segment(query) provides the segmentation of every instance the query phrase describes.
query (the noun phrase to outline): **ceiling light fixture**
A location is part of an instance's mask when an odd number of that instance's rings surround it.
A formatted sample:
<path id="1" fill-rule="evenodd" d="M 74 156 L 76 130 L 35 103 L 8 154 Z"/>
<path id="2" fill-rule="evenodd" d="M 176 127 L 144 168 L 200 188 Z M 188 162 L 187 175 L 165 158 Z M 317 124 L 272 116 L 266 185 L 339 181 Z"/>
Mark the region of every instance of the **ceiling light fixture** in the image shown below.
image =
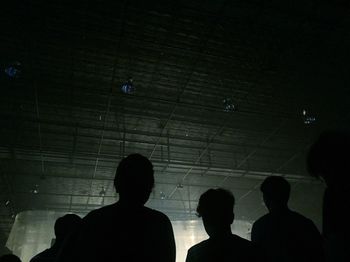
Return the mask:
<path id="1" fill-rule="evenodd" d="M 104 197 L 106 195 L 106 191 L 105 187 L 102 187 L 101 192 L 100 190 L 99 195 L 100 197 Z"/>
<path id="2" fill-rule="evenodd" d="M 316 118 L 314 117 L 306 117 L 306 119 L 304 121 L 305 124 L 311 124 L 315 122 L 316 120 Z"/>
<path id="3" fill-rule="evenodd" d="M 21 63 L 17 61 L 15 62 L 14 62 L 8 65 L 4 70 L 4 71 L 9 78 L 14 78 L 18 77 L 21 72 Z"/>
<path id="4" fill-rule="evenodd" d="M 236 108 L 234 104 L 232 99 L 230 98 L 226 98 L 224 99 L 223 100 L 224 112 L 231 112 L 236 111 Z"/>
<path id="5" fill-rule="evenodd" d="M 302 114 L 302 116 L 304 124 L 308 125 L 313 124 L 316 120 L 316 118 L 308 113 L 305 109 L 303 109 Z"/>
<path id="6" fill-rule="evenodd" d="M 39 192 L 39 186 L 37 183 L 31 191 L 31 193 L 36 194 L 40 193 Z"/>
<path id="7" fill-rule="evenodd" d="M 135 88 L 133 84 L 133 79 L 131 77 L 122 85 L 121 89 L 123 93 L 128 94 L 133 94 L 135 92 Z"/>
<path id="8" fill-rule="evenodd" d="M 166 197 L 166 196 L 164 192 L 160 191 L 160 197 L 163 201 Z"/>

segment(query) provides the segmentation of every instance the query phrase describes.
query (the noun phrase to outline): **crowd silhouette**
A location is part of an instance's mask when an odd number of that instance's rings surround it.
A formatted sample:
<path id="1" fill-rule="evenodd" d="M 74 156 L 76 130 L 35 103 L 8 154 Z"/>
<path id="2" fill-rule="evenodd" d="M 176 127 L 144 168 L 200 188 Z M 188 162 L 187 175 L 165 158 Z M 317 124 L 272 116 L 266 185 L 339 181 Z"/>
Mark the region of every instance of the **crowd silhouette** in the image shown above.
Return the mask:
<path id="1" fill-rule="evenodd" d="M 322 232 L 320 232 L 312 221 L 301 214 L 289 208 L 288 203 L 291 190 L 289 182 L 283 176 L 268 176 L 259 187 L 268 212 L 253 223 L 250 241 L 233 234 L 231 228 L 235 215 L 234 211 L 235 199 L 231 192 L 222 188 L 211 188 L 200 196 L 197 210 L 198 216 L 202 218 L 203 224 L 209 238 L 191 247 L 187 252 L 186 262 L 239 261 L 303 262 L 310 261 L 334 261 L 341 262 L 350 261 L 347 237 L 350 233 L 347 224 L 350 215 L 345 210 L 350 207 L 348 167 L 349 163 L 350 137 L 348 133 L 331 131 L 323 134 L 311 147 L 307 155 L 307 165 L 310 175 L 321 178 L 325 181 L 326 187 L 324 194 Z M 169 218 L 161 212 L 145 207 L 155 183 L 153 165 L 147 158 L 139 154 L 132 154 L 120 160 L 114 180 L 115 191 L 120 195 L 116 203 L 94 210 L 83 218 L 73 214 L 68 214 L 57 219 L 55 226 L 56 241 L 51 247 L 32 258 L 30 262 L 42 262 L 46 261 L 63 262 L 84 261 L 88 262 L 103 261 L 136 261 L 175 262 L 176 250 L 173 230 Z M 0 257 L 0 261 L 21 261 L 16 255 L 8 254 Z"/>

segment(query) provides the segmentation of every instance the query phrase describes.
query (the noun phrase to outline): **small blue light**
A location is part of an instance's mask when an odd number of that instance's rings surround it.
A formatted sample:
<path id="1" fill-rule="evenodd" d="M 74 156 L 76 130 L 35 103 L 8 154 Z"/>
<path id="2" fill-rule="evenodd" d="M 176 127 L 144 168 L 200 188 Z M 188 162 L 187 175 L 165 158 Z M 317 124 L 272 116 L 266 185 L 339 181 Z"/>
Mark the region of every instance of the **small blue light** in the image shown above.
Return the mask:
<path id="1" fill-rule="evenodd" d="M 127 81 L 125 81 L 127 82 L 123 84 L 121 88 L 122 92 L 126 94 L 131 94 L 135 92 L 135 89 L 133 85 L 133 81 L 131 78 Z"/>
<path id="2" fill-rule="evenodd" d="M 131 93 L 131 89 L 132 89 L 131 85 L 127 84 L 122 85 L 122 88 L 121 88 L 124 93 L 130 94 Z"/>
<path id="3" fill-rule="evenodd" d="M 12 78 L 16 77 L 16 76 L 18 72 L 18 71 L 15 67 L 11 66 L 10 66 L 5 69 L 5 73 L 10 77 Z"/>
<path id="4" fill-rule="evenodd" d="M 7 66 L 4 70 L 4 72 L 9 76 L 7 77 L 14 78 L 18 77 L 21 71 L 20 69 L 21 65 L 21 63 L 17 62 L 15 62 Z"/>

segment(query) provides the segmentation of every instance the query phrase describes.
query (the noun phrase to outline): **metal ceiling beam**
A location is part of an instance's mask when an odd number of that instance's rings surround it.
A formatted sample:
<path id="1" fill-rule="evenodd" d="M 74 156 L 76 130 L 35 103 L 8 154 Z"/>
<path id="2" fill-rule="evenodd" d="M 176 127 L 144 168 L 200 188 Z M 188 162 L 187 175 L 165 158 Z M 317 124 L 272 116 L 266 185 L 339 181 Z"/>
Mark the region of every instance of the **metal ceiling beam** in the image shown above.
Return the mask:
<path id="1" fill-rule="evenodd" d="M 101 126 L 97 125 L 92 122 L 90 124 L 84 123 L 74 123 L 71 121 L 67 121 L 59 119 L 55 120 L 47 119 L 49 118 L 43 119 L 43 117 L 40 121 L 41 124 L 50 125 L 54 125 L 66 127 L 85 129 L 89 130 L 90 129 L 98 132 L 104 129 Z M 139 135 L 145 135 L 153 137 L 156 137 L 160 134 L 155 132 L 149 131 L 145 131 L 130 129 L 125 130 L 130 134 Z M 173 138 L 177 138 L 190 141 L 193 140 L 203 142 L 207 141 L 199 137 L 187 137 L 184 135 L 179 135 L 177 136 L 173 134 L 168 134 Z M 199 124 L 203 125 L 203 128 L 208 128 L 208 129 L 217 127 L 218 125 L 207 122 L 201 122 L 191 119 L 189 122 L 193 124 Z M 259 131 L 254 132 L 254 131 L 237 128 L 237 126 L 233 126 L 233 123 L 227 123 L 227 128 L 237 131 L 242 132 L 248 132 L 252 134 L 257 133 Z M 123 129 L 112 127 L 105 127 L 104 130 L 116 133 L 125 131 Z M 38 119 L 31 117 L 21 117 L 21 121 L 28 122 L 37 123 Z M 187 123 L 182 119 L 177 118 L 176 121 Z M 2 115 L 3 118 L 7 118 L 11 117 L 11 115 Z M 50 132 L 55 132 L 54 130 Z"/>
<path id="2" fill-rule="evenodd" d="M 110 89 L 110 93 L 108 97 L 106 109 L 105 111 L 104 122 L 103 126 L 97 154 L 96 162 L 95 163 L 94 172 L 91 178 L 89 193 L 89 196 L 87 200 L 87 205 L 86 203 L 87 206 L 91 195 L 93 181 L 96 175 L 97 169 L 99 162 L 99 158 L 104 137 L 105 131 L 105 129 L 108 123 L 108 118 L 112 101 L 112 96 L 114 89 L 116 70 L 116 68 L 118 61 L 117 55 L 114 60 L 113 69 L 111 77 L 111 81 L 110 85 L 111 85 Z M 123 8 L 121 11 L 121 16 L 124 17 L 122 20 L 124 25 L 125 21 L 124 13 L 125 12 L 127 7 L 127 3 L 125 0 Z M 117 53 L 117 51 L 120 47 L 121 42 L 119 41 L 114 53 Z M 121 32 L 119 34 L 120 39 L 122 38 L 124 27 L 123 29 L 123 25 L 121 28 Z"/>
<path id="3" fill-rule="evenodd" d="M 166 129 L 168 124 L 171 120 L 179 104 L 180 100 L 184 93 L 188 84 L 190 81 L 194 71 L 197 66 L 206 47 L 209 40 L 208 36 L 203 40 L 205 41 L 200 41 L 198 56 L 194 59 L 192 64 L 191 65 L 188 76 L 185 78 L 183 86 L 179 91 L 175 101 L 176 101 L 175 105 L 171 111 L 168 118 L 167 119 L 151 152 L 149 156 L 149 159 L 151 159 L 155 151 L 155 150 L 159 143 L 163 134 Z M 218 23 L 222 17 L 223 12 L 224 14 L 224 9 L 228 2 L 229 1 L 225 0 L 224 1 L 222 5 L 218 10 L 220 14 L 219 16 L 215 17 L 215 21 L 209 25 L 206 29 L 208 33 L 209 34 L 214 28 Z"/>
<path id="4" fill-rule="evenodd" d="M 38 121 L 37 120 L 38 126 L 38 130 L 39 144 L 39 148 L 41 160 L 41 166 L 42 178 L 45 178 L 45 165 L 43 153 L 42 148 L 43 147 L 42 142 L 42 136 L 40 119 L 39 102 L 38 98 L 38 94 L 37 83 L 35 79 L 33 85 L 34 85 L 35 99 L 36 117 Z"/>
<path id="5" fill-rule="evenodd" d="M 110 111 L 112 100 L 112 94 L 115 92 L 112 92 L 116 89 L 114 88 L 118 59 L 117 53 L 120 49 L 121 42 L 124 32 L 124 28 L 126 21 L 125 15 L 128 7 L 128 1 L 124 1 L 123 6 L 120 11 L 122 24 L 121 29 L 119 33 L 119 39 L 118 44 L 117 44 L 113 53 L 115 54 L 115 59 L 114 59 L 112 75 L 111 76 L 110 91 L 107 104 L 103 127 L 98 151 L 94 169 L 94 172 L 91 178 L 89 193 L 89 197 L 88 197 L 86 205 L 88 205 L 88 204 L 92 190 L 92 186 L 94 178 L 95 178 L 99 161 L 99 156 L 101 152 L 101 149 L 104 137 L 106 127 L 108 123 L 108 118 Z M 125 136 L 125 131 L 124 134 Z"/>
<path id="6" fill-rule="evenodd" d="M 281 128 L 284 122 L 283 119 L 276 128 L 264 139 L 263 140 L 259 145 L 248 154 L 244 158 L 239 164 L 237 164 L 235 168 L 239 169 L 242 165 L 250 159 L 261 147 L 265 145 L 265 143 L 273 137 Z M 221 183 L 220 182 L 220 186 L 222 186 L 228 178 L 229 177 L 225 177 Z"/>

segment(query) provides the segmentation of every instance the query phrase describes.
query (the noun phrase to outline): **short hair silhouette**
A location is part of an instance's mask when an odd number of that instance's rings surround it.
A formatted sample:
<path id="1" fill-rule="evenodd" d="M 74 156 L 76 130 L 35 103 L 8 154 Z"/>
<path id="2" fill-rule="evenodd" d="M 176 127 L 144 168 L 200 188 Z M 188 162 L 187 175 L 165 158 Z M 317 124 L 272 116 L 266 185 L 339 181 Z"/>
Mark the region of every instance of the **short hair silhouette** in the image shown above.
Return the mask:
<path id="1" fill-rule="evenodd" d="M 21 259 L 17 256 L 13 254 L 6 254 L 0 257 L 0 262 L 21 262 Z"/>
<path id="2" fill-rule="evenodd" d="M 78 215 L 74 214 L 67 214 L 63 216 L 58 218 L 55 223 L 54 228 L 56 238 L 56 242 L 64 240 L 64 239 L 77 229 L 80 225 L 82 220 Z"/>
<path id="3" fill-rule="evenodd" d="M 143 204 L 147 201 L 154 185 L 154 172 L 152 163 L 145 157 L 140 154 L 131 154 L 126 157 L 122 159 L 118 166 L 115 177 L 114 181 L 114 185 L 117 193 L 119 193 L 120 198 L 122 198 Z"/>
<path id="4" fill-rule="evenodd" d="M 323 253 L 322 238 L 315 224 L 309 219 L 299 213 L 289 209 L 288 204 L 291 188 L 290 184 L 283 176 L 267 176 L 259 188 L 263 194 L 263 198 L 265 205 L 269 212 L 256 220 L 253 224 L 251 234 L 251 238 L 252 242 L 259 246 L 266 256 L 266 261 L 278 262 L 283 261 L 323 261 Z"/>
<path id="5" fill-rule="evenodd" d="M 61 262 L 74 261 L 83 261 L 87 262 L 98 261 L 132 261 L 175 262 L 176 254 L 176 248 L 172 225 L 168 217 L 163 213 L 145 206 L 144 205 L 148 199 L 154 185 L 154 175 L 153 166 L 149 159 L 139 154 L 131 154 L 121 160 L 118 165 L 115 176 L 114 183 L 116 191 L 119 195 L 119 199 L 114 203 L 99 208 L 90 212 L 84 217 L 81 229 L 78 233 L 74 243 L 73 248 L 66 248 L 62 253 Z"/>
<path id="6" fill-rule="evenodd" d="M 259 255 L 256 248 L 251 243 L 251 242 L 237 235 L 233 234 L 231 226 L 234 220 L 234 211 L 235 198 L 231 192 L 222 188 L 217 188 L 215 189 L 209 189 L 200 196 L 197 210 L 198 216 L 202 217 L 203 225 L 209 237 L 208 239 L 196 244 L 189 249 L 186 258 L 186 262 L 196 262 L 233 261 L 241 262 L 242 261 L 258 261 L 258 257 Z"/>
<path id="7" fill-rule="evenodd" d="M 197 209 L 197 213 L 199 217 L 203 217 L 208 218 L 211 220 L 220 221 L 225 221 L 232 218 L 233 211 L 235 202 L 235 199 L 232 193 L 227 190 L 220 188 L 215 189 L 210 189 L 201 195 L 199 201 Z"/>
<path id="8" fill-rule="evenodd" d="M 287 204 L 287 203 L 289 199 L 291 187 L 288 181 L 284 178 L 280 176 L 268 176 L 263 182 L 260 187 L 260 189 L 263 194 L 265 199 L 270 201 L 274 201 L 276 203 Z"/>
<path id="9" fill-rule="evenodd" d="M 347 173 L 350 168 L 350 160 L 349 156 L 350 144 L 350 136 L 348 132 L 341 130 L 328 130 L 321 134 L 314 144 L 310 148 L 307 157 L 307 167 L 309 174 L 315 177 L 323 177 L 328 185 L 335 183 L 341 183 L 345 182 L 349 183 L 349 178 L 347 175 Z"/>

